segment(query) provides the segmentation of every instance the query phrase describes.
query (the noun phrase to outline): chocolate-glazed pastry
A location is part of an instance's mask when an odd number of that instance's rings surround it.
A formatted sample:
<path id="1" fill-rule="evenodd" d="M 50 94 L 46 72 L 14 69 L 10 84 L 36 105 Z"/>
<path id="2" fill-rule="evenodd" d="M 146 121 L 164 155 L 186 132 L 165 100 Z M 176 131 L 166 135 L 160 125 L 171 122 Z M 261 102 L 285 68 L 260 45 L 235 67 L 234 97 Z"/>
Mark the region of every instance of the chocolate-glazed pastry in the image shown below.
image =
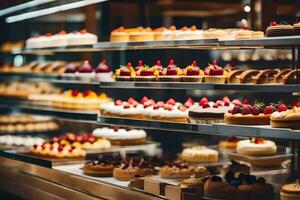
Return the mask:
<path id="1" fill-rule="evenodd" d="M 241 70 L 234 70 L 230 72 L 227 78 L 227 83 L 240 83 L 240 81 L 239 77 L 243 71 Z"/>
<path id="2" fill-rule="evenodd" d="M 126 159 L 122 161 L 121 166 L 119 167 L 114 168 L 113 173 L 114 178 L 121 181 L 129 181 L 134 178 L 147 176 L 148 175 L 154 175 L 158 172 L 157 171 L 155 168 L 155 166 L 146 161 L 142 158 L 131 158 L 130 160 Z"/>
<path id="3" fill-rule="evenodd" d="M 255 84 L 262 84 L 275 83 L 275 79 L 274 76 L 276 73 L 276 71 L 275 70 L 267 69 L 265 70 L 260 70 L 258 74 L 257 75 L 252 77 L 254 85 Z"/>
<path id="4" fill-rule="evenodd" d="M 199 167 L 189 166 L 187 163 L 178 161 L 174 161 L 165 166 L 160 169 L 160 176 L 163 178 L 174 179 L 183 178 L 187 178 L 193 175 L 196 177 L 201 177 L 209 175 L 209 171 L 204 167 L 200 166 Z"/>
<path id="5" fill-rule="evenodd" d="M 254 69 L 250 69 L 248 70 L 247 70 L 241 73 L 238 77 L 240 79 L 240 83 L 252 83 L 253 81 L 252 77 L 257 75 L 259 72 L 259 71 Z"/>
<path id="6" fill-rule="evenodd" d="M 300 70 L 293 70 L 289 72 L 284 75 L 282 75 L 282 83 L 285 84 L 297 84 L 297 72 L 299 76 L 300 72 Z"/>
<path id="7" fill-rule="evenodd" d="M 274 79 L 276 83 L 283 83 L 283 76 L 290 72 L 291 71 L 293 70 L 291 69 L 281 69 L 276 72 L 278 73 L 274 75 Z"/>

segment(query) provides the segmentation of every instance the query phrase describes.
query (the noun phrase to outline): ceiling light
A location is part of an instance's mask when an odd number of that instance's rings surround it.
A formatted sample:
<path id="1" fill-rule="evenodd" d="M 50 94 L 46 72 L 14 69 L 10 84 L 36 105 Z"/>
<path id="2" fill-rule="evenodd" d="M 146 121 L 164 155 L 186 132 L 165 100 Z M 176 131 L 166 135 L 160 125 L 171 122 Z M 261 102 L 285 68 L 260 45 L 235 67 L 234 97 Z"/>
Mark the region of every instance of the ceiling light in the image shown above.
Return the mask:
<path id="1" fill-rule="evenodd" d="M 244 7 L 244 11 L 246 12 L 250 12 L 251 11 L 251 7 L 247 5 L 245 6 Z"/>

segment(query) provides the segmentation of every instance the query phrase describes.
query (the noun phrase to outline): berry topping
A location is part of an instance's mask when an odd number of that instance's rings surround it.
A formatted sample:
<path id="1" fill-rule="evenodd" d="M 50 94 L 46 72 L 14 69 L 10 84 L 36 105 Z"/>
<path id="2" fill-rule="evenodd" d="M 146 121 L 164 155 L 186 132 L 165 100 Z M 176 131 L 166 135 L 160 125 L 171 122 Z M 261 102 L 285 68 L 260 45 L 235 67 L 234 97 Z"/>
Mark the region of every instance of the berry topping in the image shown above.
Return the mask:
<path id="1" fill-rule="evenodd" d="M 134 108 L 137 108 L 138 106 L 138 102 L 133 102 L 132 104 Z"/>
<path id="2" fill-rule="evenodd" d="M 138 60 L 138 65 L 136 65 L 140 67 L 145 65 L 144 64 L 142 60 Z"/>
<path id="3" fill-rule="evenodd" d="M 154 110 L 157 110 L 161 107 L 159 105 L 155 104 L 153 107 Z"/>
<path id="4" fill-rule="evenodd" d="M 114 132 L 116 132 L 120 129 L 117 127 L 115 127 L 113 128 Z"/>
<path id="5" fill-rule="evenodd" d="M 204 102 L 202 106 L 202 108 L 206 108 L 210 107 L 209 103 L 208 102 Z"/>
<path id="6" fill-rule="evenodd" d="M 190 97 L 184 104 L 184 106 L 188 107 L 187 108 L 191 107 L 194 103 L 194 102 Z"/>
<path id="7" fill-rule="evenodd" d="M 212 64 L 213 66 L 217 66 L 218 64 L 219 63 L 215 60 L 213 60 Z"/>
<path id="8" fill-rule="evenodd" d="M 209 71 L 209 75 L 214 76 L 219 76 L 223 75 L 224 71 L 223 69 L 219 67 L 215 67 L 214 69 L 210 69 Z"/>
<path id="9" fill-rule="evenodd" d="M 287 110 L 288 108 L 285 104 L 281 103 L 278 107 L 277 110 L 278 112 L 282 112 Z"/>
<path id="10" fill-rule="evenodd" d="M 159 60 L 157 60 L 155 65 L 158 66 L 162 66 L 161 61 Z"/>
<path id="11" fill-rule="evenodd" d="M 37 149 L 38 147 L 37 143 L 36 145 L 35 143 L 33 146 L 34 149 Z"/>
<path id="12" fill-rule="evenodd" d="M 144 69 L 140 72 L 140 76 L 154 76 L 154 72 L 153 69 Z"/>
<path id="13" fill-rule="evenodd" d="M 248 30 L 250 28 L 248 26 L 244 24 L 244 25 L 241 26 L 241 29 L 244 30 Z"/>
<path id="14" fill-rule="evenodd" d="M 264 144 L 264 140 L 261 138 L 255 138 L 254 141 L 255 144 Z"/>
<path id="15" fill-rule="evenodd" d="M 229 183 L 229 184 L 234 186 L 237 187 L 242 184 L 242 181 L 238 179 L 234 179 L 230 182 Z"/>
<path id="16" fill-rule="evenodd" d="M 219 104 L 218 103 L 214 103 L 213 108 L 218 108 L 219 106 Z"/>
<path id="17" fill-rule="evenodd" d="M 83 64 L 78 70 L 78 72 L 83 73 L 92 73 L 94 70 L 90 64 L 89 65 L 89 61 L 85 60 Z"/>
<path id="18" fill-rule="evenodd" d="M 221 100 L 217 100 L 216 103 L 218 106 L 222 106 L 224 102 Z"/>
<path id="19" fill-rule="evenodd" d="M 243 103 L 239 100 L 237 99 L 234 99 L 233 101 L 232 99 L 232 103 L 235 105 L 241 106 L 242 104 Z"/>
<path id="20" fill-rule="evenodd" d="M 63 147 L 61 146 L 58 147 L 58 152 L 62 152 L 63 151 Z"/>
<path id="21" fill-rule="evenodd" d="M 233 172 L 232 171 L 228 171 L 230 172 L 227 172 L 225 176 L 226 182 L 228 182 L 228 183 L 235 179 L 235 176 Z"/>
<path id="22" fill-rule="evenodd" d="M 71 95 L 73 96 L 71 97 L 75 97 L 78 96 L 80 92 L 77 90 L 72 90 Z"/>
<path id="23" fill-rule="evenodd" d="M 176 67 L 169 67 L 169 65 L 166 71 L 166 75 L 170 76 L 174 76 L 178 74 L 177 71 Z"/>
<path id="24" fill-rule="evenodd" d="M 149 100 L 145 95 L 141 100 L 142 105 L 143 103 Z"/>
<path id="25" fill-rule="evenodd" d="M 81 29 L 80 32 L 82 34 L 86 34 L 87 32 L 87 30 L 85 29 Z"/>
<path id="26" fill-rule="evenodd" d="M 196 61 L 193 61 L 192 64 L 193 68 L 194 67 L 198 66 Z"/>
<path id="27" fill-rule="evenodd" d="M 202 97 L 200 101 L 199 102 L 199 106 L 203 106 L 204 103 L 208 102 L 208 98 L 206 97 Z"/>
<path id="28" fill-rule="evenodd" d="M 239 106 L 234 106 L 234 107 L 231 112 L 231 114 L 234 114 L 241 113 L 241 107 Z"/>
<path id="29" fill-rule="evenodd" d="M 186 75 L 189 76 L 199 76 L 200 74 L 200 69 L 198 67 L 194 67 L 194 68 L 189 69 L 186 71 Z"/>
<path id="30" fill-rule="evenodd" d="M 176 101 L 172 98 L 170 98 L 166 103 L 166 104 L 175 105 L 176 103 Z"/>
<path id="31" fill-rule="evenodd" d="M 177 108 L 181 111 L 186 111 L 187 109 L 188 108 L 183 105 L 181 105 Z"/>
<path id="32" fill-rule="evenodd" d="M 66 35 L 67 33 L 63 30 L 58 33 L 60 35 Z"/>
<path id="33" fill-rule="evenodd" d="M 248 106 L 244 106 L 241 111 L 242 116 L 243 115 L 246 115 L 251 114 L 251 108 Z"/>
<path id="34" fill-rule="evenodd" d="M 254 106 L 252 108 L 252 114 L 255 115 L 259 115 L 260 113 L 260 109 L 258 107 Z"/>
<path id="35" fill-rule="evenodd" d="M 277 22 L 273 21 L 270 23 L 270 26 L 277 26 L 278 25 Z"/>
<path id="36" fill-rule="evenodd" d="M 243 104 L 245 105 L 249 105 L 249 103 L 247 99 L 244 99 Z"/>
<path id="37" fill-rule="evenodd" d="M 111 70 L 109 66 L 108 67 L 107 62 L 104 58 L 102 61 L 95 70 L 96 73 L 106 73 L 111 72 Z"/>
<path id="38" fill-rule="evenodd" d="M 176 67 L 175 63 L 173 59 L 172 59 L 169 61 L 168 68 L 175 68 Z"/>
<path id="39" fill-rule="evenodd" d="M 163 101 L 159 101 L 158 103 L 157 101 L 157 104 L 159 107 L 163 107 L 164 106 L 164 102 Z"/>
<path id="40" fill-rule="evenodd" d="M 211 181 L 216 182 L 222 182 L 222 178 L 219 176 L 212 176 L 210 179 Z"/>
<path id="41" fill-rule="evenodd" d="M 266 115 L 272 114 L 275 110 L 276 110 L 274 106 L 270 105 L 271 106 L 266 106 L 264 109 L 263 113 Z"/>
<path id="42" fill-rule="evenodd" d="M 123 107 L 125 109 L 129 109 L 130 108 L 130 104 L 124 104 Z"/>
<path id="43" fill-rule="evenodd" d="M 119 99 L 115 101 L 115 105 L 117 106 L 122 105 L 122 100 Z"/>
<path id="44" fill-rule="evenodd" d="M 225 106 L 229 106 L 230 104 L 230 100 L 228 96 L 224 96 L 226 97 L 222 97 L 224 98 L 222 99 L 224 103 Z"/>
<path id="45" fill-rule="evenodd" d="M 128 103 L 132 104 L 137 101 L 132 97 L 130 97 L 127 101 Z"/>

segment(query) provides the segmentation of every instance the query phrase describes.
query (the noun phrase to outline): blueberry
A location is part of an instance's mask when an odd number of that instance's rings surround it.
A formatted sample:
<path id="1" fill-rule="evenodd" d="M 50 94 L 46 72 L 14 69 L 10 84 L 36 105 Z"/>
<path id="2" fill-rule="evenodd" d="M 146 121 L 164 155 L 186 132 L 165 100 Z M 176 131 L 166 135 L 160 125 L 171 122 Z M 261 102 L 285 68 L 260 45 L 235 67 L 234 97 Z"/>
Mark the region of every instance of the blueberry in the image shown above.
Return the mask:
<path id="1" fill-rule="evenodd" d="M 263 177 L 259 177 L 261 178 L 258 178 L 257 182 L 261 184 L 267 183 L 266 182 L 266 181 Z"/>
<path id="2" fill-rule="evenodd" d="M 237 187 L 241 184 L 241 181 L 238 179 L 233 179 L 229 184 L 234 186 Z"/>
<path id="3" fill-rule="evenodd" d="M 238 179 L 242 181 L 246 180 L 247 175 L 243 173 L 240 173 L 238 177 Z"/>
<path id="4" fill-rule="evenodd" d="M 226 182 L 228 182 L 228 183 L 232 181 L 235 177 L 233 172 L 232 171 L 228 171 L 230 172 L 227 172 L 225 176 Z"/>
<path id="5" fill-rule="evenodd" d="M 211 181 L 216 182 L 222 182 L 222 178 L 218 176 L 212 176 L 211 179 Z"/>
<path id="6" fill-rule="evenodd" d="M 248 184 L 255 184 L 257 181 L 255 176 L 254 175 L 250 175 L 250 177 L 249 175 L 246 181 Z"/>

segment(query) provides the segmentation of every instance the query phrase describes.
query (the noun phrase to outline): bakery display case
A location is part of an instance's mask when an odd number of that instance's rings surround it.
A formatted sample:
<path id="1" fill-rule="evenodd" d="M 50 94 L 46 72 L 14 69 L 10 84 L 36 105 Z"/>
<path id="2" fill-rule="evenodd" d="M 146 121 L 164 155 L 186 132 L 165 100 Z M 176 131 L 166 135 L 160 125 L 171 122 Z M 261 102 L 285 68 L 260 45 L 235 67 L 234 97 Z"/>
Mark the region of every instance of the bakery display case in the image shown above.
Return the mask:
<path id="1" fill-rule="evenodd" d="M 294 15 L 286 18 L 292 24 L 272 22 L 268 25 L 263 17 L 259 28 L 248 12 L 258 1 L 248 3 L 237 1 L 215 1 L 205 4 L 220 9 L 218 5 L 231 6 L 233 11 L 241 9 L 239 5 L 245 6 L 236 25 L 230 17 L 224 21 L 224 25 L 216 24 L 216 19 L 208 17 L 206 9 L 199 8 L 200 18 L 207 19 L 196 26 L 194 17 L 186 16 L 189 21 L 182 21 L 174 16 L 172 24 L 168 21 L 170 13 L 165 10 L 162 18 L 160 9 L 169 10 L 162 1 L 134 1 L 130 2 L 110 1 L 81 2 L 83 9 L 78 9 L 76 2 L 66 0 L 61 6 L 52 1 L 34 6 L 40 13 L 28 8 L 27 3 L 22 4 L 24 12 L 16 5 L 16 15 L 3 18 L 4 26 L 14 30 L 17 23 L 29 25 L 28 31 L 2 37 L 6 40 L 21 36 L 22 42 L 4 42 L 0 59 L 0 196 L 4 191 L 25 199 L 39 198 L 52 199 L 170 199 L 178 200 L 195 199 L 280 199 L 287 200 L 300 198 L 299 169 L 300 138 L 299 65 L 299 50 L 300 44 L 299 23 L 293 23 Z M 123 15 L 112 11 L 123 5 L 132 11 L 140 8 L 141 22 L 137 23 L 135 19 L 121 20 L 115 16 Z M 194 5 L 202 2 L 190 2 L 174 1 L 174 13 L 181 15 L 179 5 Z M 65 8 L 64 12 L 50 13 L 40 19 L 52 6 Z M 85 23 L 79 23 L 71 16 L 85 16 Z M 290 9 L 298 6 L 288 2 Z M 59 20 L 58 24 L 52 24 L 53 20 Z M 278 21 L 285 17 L 280 15 Z M 286 2 L 276 2 L 280 5 Z"/>

